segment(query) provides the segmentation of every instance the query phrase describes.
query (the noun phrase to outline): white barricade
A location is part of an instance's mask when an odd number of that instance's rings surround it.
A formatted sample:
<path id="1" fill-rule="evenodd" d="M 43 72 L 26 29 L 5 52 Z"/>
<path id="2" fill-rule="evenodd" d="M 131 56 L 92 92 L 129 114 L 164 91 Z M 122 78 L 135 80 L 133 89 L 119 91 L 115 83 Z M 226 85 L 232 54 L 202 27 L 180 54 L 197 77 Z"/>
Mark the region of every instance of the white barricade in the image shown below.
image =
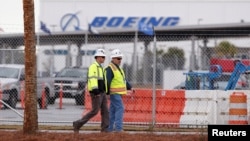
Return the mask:
<path id="1" fill-rule="evenodd" d="M 250 90 L 230 90 L 226 91 L 222 90 L 187 90 L 189 91 L 185 91 L 185 99 L 186 97 L 185 106 L 180 121 L 180 125 L 197 124 L 197 125 L 202 124 L 208 125 L 209 124 L 228 124 L 229 118 L 229 101 L 230 95 L 234 92 L 244 92 L 247 96 L 248 118 L 250 119 L 249 115 L 250 103 Z"/>
<path id="2" fill-rule="evenodd" d="M 188 90 L 190 91 L 185 91 L 185 99 L 186 97 L 185 107 L 183 111 L 183 115 L 181 117 L 180 121 L 180 125 L 190 125 L 188 124 L 195 125 L 205 125 L 214 123 L 213 114 L 214 116 L 214 107 L 213 109 L 214 103 L 213 99 L 214 95 L 214 91 L 202 90 L 203 91 L 192 90 Z"/>

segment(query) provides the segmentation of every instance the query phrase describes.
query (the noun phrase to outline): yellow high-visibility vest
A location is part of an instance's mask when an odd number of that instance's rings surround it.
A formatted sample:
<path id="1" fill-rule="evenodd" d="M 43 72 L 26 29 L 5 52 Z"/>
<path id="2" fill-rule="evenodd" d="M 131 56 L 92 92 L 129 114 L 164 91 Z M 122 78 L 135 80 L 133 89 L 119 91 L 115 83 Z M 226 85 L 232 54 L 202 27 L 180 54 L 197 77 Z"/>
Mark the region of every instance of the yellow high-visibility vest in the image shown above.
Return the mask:
<path id="1" fill-rule="evenodd" d="M 122 95 L 127 93 L 126 86 L 125 75 L 124 71 L 120 68 L 120 71 L 114 64 L 110 63 L 109 66 L 110 66 L 112 71 L 113 71 L 114 76 L 112 80 L 111 79 L 110 90 L 110 94 L 120 94 Z"/>
<path id="2" fill-rule="evenodd" d="M 93 63 L 93 64 L 89 66 L 88 73 L 88 91 L 92 91 L 94 89 L 98 89 L 98 80 L 104 80 L 103 75 L 104 77 L 103 72 L 103 68 L 96 62 Z"/>

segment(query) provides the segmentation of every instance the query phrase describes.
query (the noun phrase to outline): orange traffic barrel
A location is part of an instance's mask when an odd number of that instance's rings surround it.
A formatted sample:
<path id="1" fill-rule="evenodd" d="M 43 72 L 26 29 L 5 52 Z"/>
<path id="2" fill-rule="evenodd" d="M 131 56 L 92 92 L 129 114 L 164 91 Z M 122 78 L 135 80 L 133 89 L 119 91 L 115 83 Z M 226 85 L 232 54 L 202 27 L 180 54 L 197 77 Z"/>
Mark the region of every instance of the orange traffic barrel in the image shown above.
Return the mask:
<path id="1" fill-rule="evenodd" d="M 229 124 L 234 125 L 246 125 L 248 124 L 247 107 L 247 96 L 242 92 L 234 92 L 234 93 L 230 95 L 229 112 Z"/>

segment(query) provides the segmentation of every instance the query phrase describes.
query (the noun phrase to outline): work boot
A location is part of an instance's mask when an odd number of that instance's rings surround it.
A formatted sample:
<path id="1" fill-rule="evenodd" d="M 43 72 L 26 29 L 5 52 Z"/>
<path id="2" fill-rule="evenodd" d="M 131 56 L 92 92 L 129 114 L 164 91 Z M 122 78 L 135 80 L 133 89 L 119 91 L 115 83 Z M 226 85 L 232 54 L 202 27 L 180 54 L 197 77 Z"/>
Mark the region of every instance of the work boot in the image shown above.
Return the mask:
<path id="1" fill-rule="evenodd" d="M 79 133 L 79 129 L 77 125 L 77 122 L 75 120 L 73 123 L 73 129 L 74 133 Z"/>
<path id="2" fill-rule="evenodd" d="M 102 129 L 101 132 L 104 133 L 108 133 L 111 132 L 107 130 L 109 129 Z"/>
<path id="3" fill-rule="evenodd" d="M 125 133 L 125 131 L 123 130 L 118 130 L 114 131 L 114 133 Z"/>

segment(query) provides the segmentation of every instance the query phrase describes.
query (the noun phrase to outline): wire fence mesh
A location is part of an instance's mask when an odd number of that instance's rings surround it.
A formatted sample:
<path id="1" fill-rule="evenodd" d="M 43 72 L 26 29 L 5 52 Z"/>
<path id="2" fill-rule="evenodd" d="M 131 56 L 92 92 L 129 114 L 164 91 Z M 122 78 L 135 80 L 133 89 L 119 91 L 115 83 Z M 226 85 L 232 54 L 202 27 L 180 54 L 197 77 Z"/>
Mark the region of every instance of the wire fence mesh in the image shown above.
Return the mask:
<path id="1" fill-rule="evenodd" d="M 191 111 L 190 121 L 193 116 L 208 115 L 206 120 L 187 122 L 180 123 L 180 120 L 185 113 L 185 109 L 187 98 L 185 95 L 185 89 L 196 90 L 209 90 L 209 79 L 199 75 L 195 75 L 197 79 L 191 79 L 185 74 L 191 71 L 200 74 L 211 71 L 210 65 L 218 65 L 222 66 L 222 74 L 215 79 L 214 85 L 212 90 L 225 90 L 235 66 L 235 60 L 241 60 L 246 66 L 250 65 L 250 56 L 249 39 L 244 37 L 226 38 L 211 38 L 207 39 L 174 37 L 167 35 L 160 35 L 159 38 L 164 38 L 168 40 L 154 41 L 152 37 L 145 36 L 143 38 L 131 40 L 121 35 L 112 36 L 112 37 L 95 36 L 86 40 L 86 35 L 71 38 L 62 36 L 56 39 L 48 36 L 45 40 L 37 41 L 36 52 L 37 60 L 37 94 L 39 110 L 39 122 L 51 125 L 56 124 L 62 125 L 66 124 L 71 126 L 73 121 L 81 117 L 87 110 L 91 109 L 90 99 L 88 94 L 85 90 L 86 78 L 86 74 L 81 74 L 94 60 L 93 55 L 96 49 L 101 48 L 106 49 L 107 56 L 104 65 L 106 67 L 111 60 L 110 54 L 113 49 L 120 49 L 124 55 L 122 61 L 122 67 L 128 80 L 132 85 L 135 91 L 134 95 L 128 95 L 123 97 L 125 108 L 124 122 L 128 125 L 135 127 L 139 125 L 147 127 L 155 126 L 182 127 L 180 124 L 186 125 L 206 125 L 212 122 L 210 115 L 211 103 L 209 103 L 210 98 L 204 98 L 206 102 L 201 102 L 201 98 L 197 98 L 196 104 L 191 104 Z M 18 122 L 22 121 L 22 116 L 24 110 L 22 96 L 23 89 L 21 89 L 21 77 L 26 74 L 21 66 L 19 75 L 13 76 L 14 72 L 4 70 L 3 64 L 25 64 L 24 51 L 24 47 L 18 38 L 7 38 L 0 41 L 0 63 L 2 66 L 0 68 L 1 90 L 0 98 L 4 101 L 1 103 L 0 119 L 6 123 Z M 236 86 L 238 90 L 249 90 L 249 74 L 244 72 L 240 77 Z M 57 80 L 56 77 L 64 68 L 72 68 L 69 73 L 71 78 L 62 86 L 62 80 Z M 98 115 L 88 123 L 100 123 L 100 115 Z M 4 79 L 7 78 L 16 79 L 16 82 L 10 82 L 5 84 Z M 194 106 L 200 105 L 202 110 L 192 110 Z M 9 97 L 4 96 L 6 93 L 10 93 Z M 10 106 L 6 106 L 4 102 Z M 187 83 L 190 80 L 190 85 Z M 81 43 L 76 41 L 82 41 Z"/>

